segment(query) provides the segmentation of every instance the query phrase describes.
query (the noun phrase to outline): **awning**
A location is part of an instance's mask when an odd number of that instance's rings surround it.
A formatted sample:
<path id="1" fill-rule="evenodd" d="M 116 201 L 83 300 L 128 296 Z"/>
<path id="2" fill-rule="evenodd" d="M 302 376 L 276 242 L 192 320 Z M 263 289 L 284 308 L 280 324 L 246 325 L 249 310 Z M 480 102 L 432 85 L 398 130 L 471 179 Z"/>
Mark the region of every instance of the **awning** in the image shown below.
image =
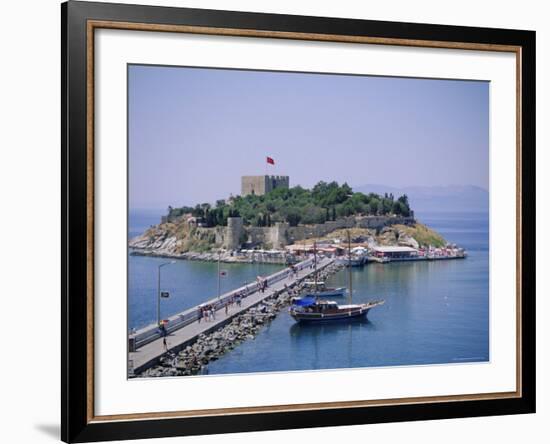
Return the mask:
<path id="1" fill-rule="evenodd" d="M 310 306 L 314 304 L 315 304 L 315 302 L 316 298 L 312 296 L 307 296 L 299 299 L 295 299 L 293 302 L 293 305 L 300 306 Z"/>

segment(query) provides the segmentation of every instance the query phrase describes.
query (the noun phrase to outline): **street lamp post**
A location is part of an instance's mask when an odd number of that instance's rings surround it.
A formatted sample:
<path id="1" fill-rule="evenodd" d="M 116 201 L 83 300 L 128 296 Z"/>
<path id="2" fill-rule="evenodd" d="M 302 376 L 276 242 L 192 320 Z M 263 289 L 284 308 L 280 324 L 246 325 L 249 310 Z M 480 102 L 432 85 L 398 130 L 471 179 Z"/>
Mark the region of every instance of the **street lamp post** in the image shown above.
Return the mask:
<path id="1" fill-rule="evenodd" d="M 218 281 L 218 300 L 220 299 L 221 289 L 221 279 L 220 272 L 221 274 L 220 265 L 221 254 L 219 250 L 218 251 L 218 261 L 217 265 Z"/>
<path id="2" fill-rule="evenodd" d="M 159 327 L 160 329 L 161 323 L 160 303 L 161 299 L 161 268 L 167 265 L 173 264 L 176 262 L 174 261 L 170 261 L 172 262 L 167 262 L 163 263 L 158 266 L 158 277 L 157 298 L 157 327 Z"/>

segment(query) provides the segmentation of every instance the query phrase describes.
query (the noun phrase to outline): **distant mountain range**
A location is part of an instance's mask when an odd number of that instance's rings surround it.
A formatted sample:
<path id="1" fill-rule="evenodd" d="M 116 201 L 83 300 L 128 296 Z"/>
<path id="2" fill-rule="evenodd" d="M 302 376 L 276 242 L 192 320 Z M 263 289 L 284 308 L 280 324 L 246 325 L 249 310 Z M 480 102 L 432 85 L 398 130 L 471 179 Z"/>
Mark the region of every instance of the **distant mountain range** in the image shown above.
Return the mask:
<path id="1" fill-rule="evenodd" d="M 488 191 L 480 187 L 468 185 L 462 186 L 457 185 L 441 186 L 423 186 L 395 187 L 377 184 L 367 184 L 352 187 L 354 191 L 366 193 L 372 192 L 377 194 L 392 193 L 396 198 L 403 194 L 407 194 L 411 208 L 417 212 L 489 212 L 489 195 Z"/>

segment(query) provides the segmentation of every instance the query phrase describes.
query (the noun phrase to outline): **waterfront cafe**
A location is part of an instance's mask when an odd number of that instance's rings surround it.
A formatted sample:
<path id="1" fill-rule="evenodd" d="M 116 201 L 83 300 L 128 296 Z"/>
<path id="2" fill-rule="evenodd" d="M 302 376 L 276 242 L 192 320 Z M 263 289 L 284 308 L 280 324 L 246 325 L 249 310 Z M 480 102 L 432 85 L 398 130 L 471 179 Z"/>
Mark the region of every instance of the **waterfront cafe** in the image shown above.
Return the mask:
<path id="1" fill-rule="evenodd" d="M 300 244 L 297 243 L 295 244 L 285 246 L 285 250 L 286 250 L 292 253 L 296 253 L 313 252 L 313 244 L 304 244 L 306 243 Z"/>
<path id="2" fill-rule="evenodd" d="M 373 255 L 379 258 L 398 259 L 409 259 L 418 257 L 418 250 L 411 247 L 403 246 L 377 246 L 372 248 Z"/>

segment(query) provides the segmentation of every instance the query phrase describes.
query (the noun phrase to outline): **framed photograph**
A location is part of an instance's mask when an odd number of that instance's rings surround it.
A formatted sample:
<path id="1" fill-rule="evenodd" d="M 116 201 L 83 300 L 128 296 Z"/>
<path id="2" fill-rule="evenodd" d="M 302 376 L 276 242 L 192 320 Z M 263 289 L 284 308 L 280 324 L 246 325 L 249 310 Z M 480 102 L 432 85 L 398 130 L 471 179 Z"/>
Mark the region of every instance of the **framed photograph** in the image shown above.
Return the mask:
<path id="1" fill-rule="evenodd" d="M 62 440 L 80 442 L 526 413 L 535 412 L 535 32 L 526 31 L 68 1 L 62 5 Z"/>

